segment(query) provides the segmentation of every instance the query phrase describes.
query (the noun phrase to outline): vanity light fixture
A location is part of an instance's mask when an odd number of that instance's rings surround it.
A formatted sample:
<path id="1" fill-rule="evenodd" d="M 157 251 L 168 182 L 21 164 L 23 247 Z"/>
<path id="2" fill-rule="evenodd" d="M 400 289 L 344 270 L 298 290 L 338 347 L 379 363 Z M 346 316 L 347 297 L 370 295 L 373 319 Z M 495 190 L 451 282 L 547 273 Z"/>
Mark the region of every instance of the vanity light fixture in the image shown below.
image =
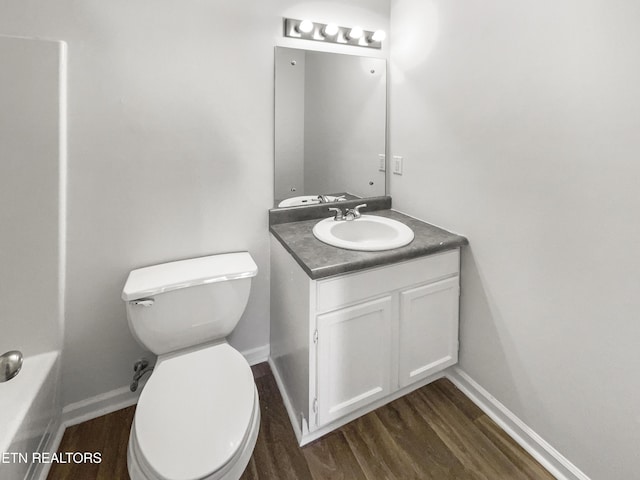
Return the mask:
<path id="1" fill-rule="evenodd" d="M 339 27 L 335 24 L 331 23 L 324 26 L 322 30 L 322 34 L 326 37 L 332 37 L 337 35 L 339 31 Z"/>
<path id="2" fill-rule="evenodd" d="M 297 25 L 296 30 L 300 33 L 302 33 L 307 34 L 312 32 L 314 28 L 314 24 L 310 20 L 304 19 L 306 20 L 303 20 Z"/>
<path id="3" fill-rule="evenodd" d="M 347 38 L 349 39 L 358 40 L 363 37 L 364 32 L 362 28 L 358 26 L 353 26 L 347 33 Z"/>
<path id="4" fill-rule="evenodd" d="M 331 23 L 327 24 L 315 22 L 306 19 L 302 20 L 284 18 L 284 34 L 286 37 L 340 44 L 380 49 L 382 45 L 382 41 L 386 38 L 386 33 L 382 30 L 371 31 L 365 30 L 358 26 L 348 27 L 344 27 Z"/>
<path id="5" fill-rule="evenodd" d="M 371 36 L 366 39 L 370 42 L 379 42 L 381 43 L 386 37 L 386 32 L 382 30 L 376 30 Z"/>

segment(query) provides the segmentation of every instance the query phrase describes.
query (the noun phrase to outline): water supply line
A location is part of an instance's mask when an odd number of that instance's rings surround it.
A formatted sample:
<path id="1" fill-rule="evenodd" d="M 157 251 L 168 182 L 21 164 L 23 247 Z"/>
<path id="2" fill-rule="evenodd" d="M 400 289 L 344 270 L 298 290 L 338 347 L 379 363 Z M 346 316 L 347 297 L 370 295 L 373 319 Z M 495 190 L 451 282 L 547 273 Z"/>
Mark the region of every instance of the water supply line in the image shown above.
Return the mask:
<path id="1" fill-rule="evenodd" d="M 134 367 L 134 374 L 133 379 L 130 385 L 130 391 L 134 392 L 138 389 L 139 380 L 146 374 L 152 372 L 154 367 L 149 367 L 149 361 L 145 358 L 141 358 L 135 362 Z"/>

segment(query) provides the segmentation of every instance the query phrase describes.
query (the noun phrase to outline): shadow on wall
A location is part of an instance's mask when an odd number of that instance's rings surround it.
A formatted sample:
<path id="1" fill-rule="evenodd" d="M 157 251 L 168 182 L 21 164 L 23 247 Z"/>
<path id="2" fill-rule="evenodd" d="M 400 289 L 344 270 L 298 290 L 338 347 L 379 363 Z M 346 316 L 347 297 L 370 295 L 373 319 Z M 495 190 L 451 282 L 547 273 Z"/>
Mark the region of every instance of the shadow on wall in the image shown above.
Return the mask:
<path id="1" fill-rule="evenodd" d="M 526 372 L 536 366 L 525 366 L 522 362 L 518 349 L 509 330 L 509 326 L 500 310 L 500 306 L 491 293 L 487 279 L 483 277 L 481 267 L 476 260 L 473 248 L 470 246 L 462 249 L 461 268 L 460 341 L 460 368 L 491 393 L 496 377 L 504 384 L 504 377 L 508 378 L 508 383 L 515 386 L 507 396 L 502 395 L 499 401 L 518 416 L 522 415 L 525 405 L 537 405 L 537 411 L 531 412 L 535 417 L 544 416 L 549 412 L 543 410 L 534 387 Z"/>

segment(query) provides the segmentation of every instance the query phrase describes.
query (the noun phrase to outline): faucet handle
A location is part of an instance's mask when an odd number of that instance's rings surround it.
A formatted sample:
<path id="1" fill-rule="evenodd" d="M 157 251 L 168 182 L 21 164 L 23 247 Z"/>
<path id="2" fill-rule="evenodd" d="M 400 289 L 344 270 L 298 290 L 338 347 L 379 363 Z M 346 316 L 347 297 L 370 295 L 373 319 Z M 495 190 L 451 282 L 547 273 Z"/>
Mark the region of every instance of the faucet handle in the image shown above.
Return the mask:
<path id="1" fill-rule="evenodd" d="M 367 205 L 366 203 L 357 206 L 353 208 L 353 213 L 354 211 L 355 218 L 359 218 L 361 215 L 360 211 L 359 210 L 360 208 L 364 208 L 368 206 Z"/>
<path id="2" fill-rule="evenodd" d="M 329 211 L 334 211 L 335 213 L 334 220 L 337 221 L 344 220 L 344 215 L 341 209 L 336 207 L 331 207 L 333 208 L 328 208 Z"/>
<path id="3" fill-rule="evenodd" d="M 363 208 L 367 206 L 367 204 L 362 204 L 357 206 L 352 209 L 347 209 L 344 215 L 344 220 L 351 221 L 360 218 L 362 214 L 359 211 L 360 208 Z"/>

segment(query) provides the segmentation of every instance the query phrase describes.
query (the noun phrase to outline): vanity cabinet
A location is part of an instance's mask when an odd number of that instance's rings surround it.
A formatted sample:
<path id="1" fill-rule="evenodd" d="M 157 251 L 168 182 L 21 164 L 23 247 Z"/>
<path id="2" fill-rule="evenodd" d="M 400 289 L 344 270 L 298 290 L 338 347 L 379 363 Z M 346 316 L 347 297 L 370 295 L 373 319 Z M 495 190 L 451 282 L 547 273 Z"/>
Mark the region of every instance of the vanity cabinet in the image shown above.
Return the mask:
<path id="1" fill-rule="evenodd" d="M 458 342 L 459 276 L 423 285 L 400 292 L 399 341 L 399 387 L 405 387 L 429 376 L 445 367 L 457 363 Z"/>
<path id="2" fill-rule="evenodd" d="M 459 248 L 389 265 L 315 280 L 310 278 L 276 239 L 272 237 L 271 254 L 271 346 L 270 363 L 299 442 L 303 445 L 355 418 L 438 378 L 445 368 L 458 361 Z"/>
<path id="3" fill-rule="evenodd" d="M 386 296 L 317 316 L 317 334 L 314 339 L 317 349 L 317 425 L 325 425 L 343 416 L 391 393 L 392 370 L 391 366 L 393 321 L 391 296 Z"/>

